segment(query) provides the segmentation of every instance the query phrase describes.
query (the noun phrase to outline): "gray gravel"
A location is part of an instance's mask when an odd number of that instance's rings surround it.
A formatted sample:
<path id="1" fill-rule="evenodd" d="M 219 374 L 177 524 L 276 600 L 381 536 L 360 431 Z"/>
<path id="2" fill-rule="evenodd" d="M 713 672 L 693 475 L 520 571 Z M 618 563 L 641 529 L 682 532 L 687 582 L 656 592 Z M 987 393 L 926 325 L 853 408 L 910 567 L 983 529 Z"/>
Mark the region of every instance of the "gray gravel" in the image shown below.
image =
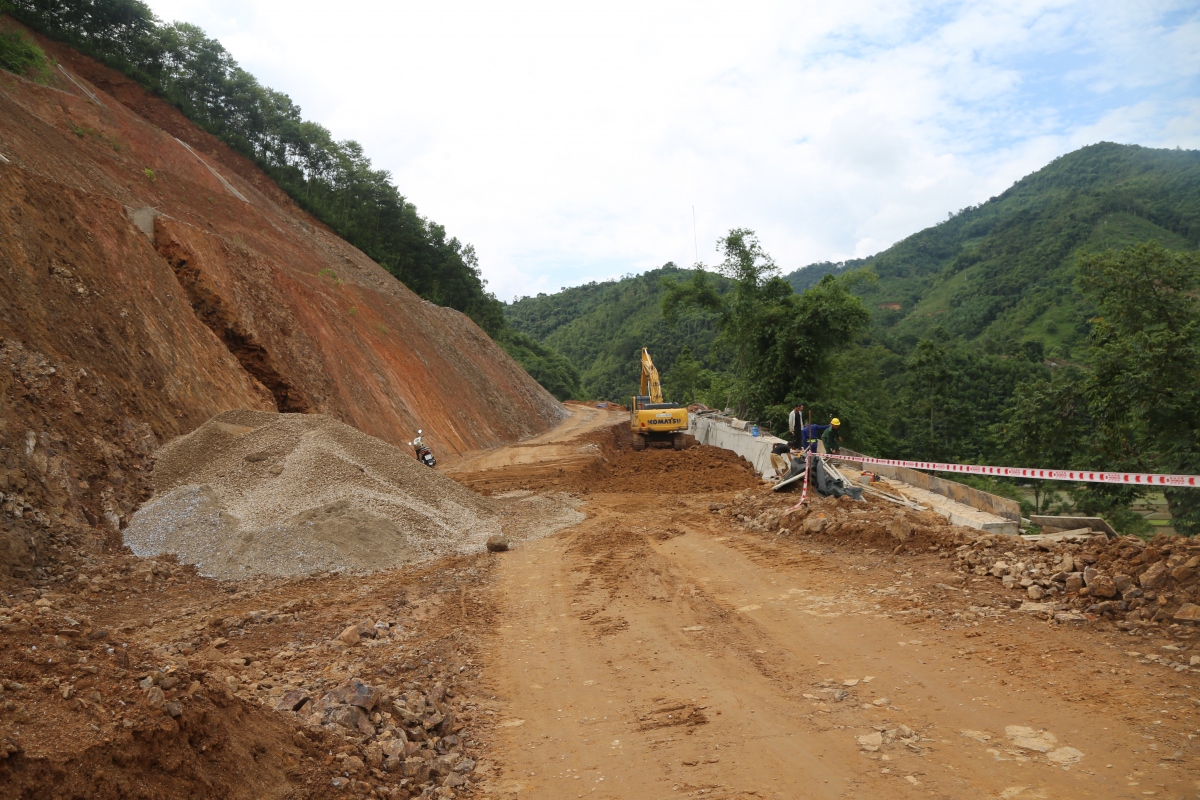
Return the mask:
<path id="1" fill-rule="evenodd" d="M 175 552 L 182 562 L 197 564 L 201 574 L 222 578 L 240 578 L 255 574 L 290 576 L 333 570 L 372 571 L 450 554 L 483 551 L 487 537 L 501 533 L 500 517 L 493 503 L 417 462 L 412 455 L 324 415 L 231 411 L 214 417 L 192 433 L 167 443 L 157 455 L 154 477 L 155 495 L 136 513 L 124 533 L 125 541 L 139 557 Z"/>

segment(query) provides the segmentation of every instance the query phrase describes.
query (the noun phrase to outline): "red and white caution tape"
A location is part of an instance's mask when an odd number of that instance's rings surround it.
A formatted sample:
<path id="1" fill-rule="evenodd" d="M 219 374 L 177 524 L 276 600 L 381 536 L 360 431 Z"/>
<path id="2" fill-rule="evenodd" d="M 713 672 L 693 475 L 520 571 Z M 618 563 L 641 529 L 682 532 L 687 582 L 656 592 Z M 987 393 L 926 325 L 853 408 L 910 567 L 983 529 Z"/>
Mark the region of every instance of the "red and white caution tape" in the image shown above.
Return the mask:
<path id="1" fill-rule="evenodd" d="M 895 460 L 836 454 L 824 456 L 833 459 L 879 465 L 943 472 L 961 473 L 1001 477 L 1153 486 L 1158 487 L 1200 487 L 1200 476 L 1071 470 L 1034 469 Z"/>
<path id="2" fill-rule="evenodd" d="M 794 511 L 799 508 L 805 503 L 807 495 L 807 491 L 809 484 L 809 478 L 811 465 L 812 453 L 806 450 L 805 453 L 805 472 L 802 493 L 800 498 L 797 504 L 786 511 L 785 514 Z"/>

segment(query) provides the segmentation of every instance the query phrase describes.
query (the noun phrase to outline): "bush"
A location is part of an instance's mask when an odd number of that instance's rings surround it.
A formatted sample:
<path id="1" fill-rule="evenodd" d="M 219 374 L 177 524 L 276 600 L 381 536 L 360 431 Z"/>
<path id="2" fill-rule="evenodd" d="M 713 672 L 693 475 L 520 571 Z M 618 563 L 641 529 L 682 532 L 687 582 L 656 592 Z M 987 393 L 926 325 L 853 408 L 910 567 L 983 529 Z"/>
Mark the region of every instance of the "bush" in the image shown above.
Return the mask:
<path id="1" fill-rule="evenodd" d="M 46 56 L 39 46 L 20 31 L 0 31 L 0 67 L 11 72 L 43 82 L 47 79 L 49 70 L 46 65 Z"/>
<path id="2" fill-rule="evenodd" d="M 568 360 L 555 350 L 512 328 L 505 328 L 495 335 L 495 339 L 533 378 L 559 400 L 582 399 L 578 372 Z"/>

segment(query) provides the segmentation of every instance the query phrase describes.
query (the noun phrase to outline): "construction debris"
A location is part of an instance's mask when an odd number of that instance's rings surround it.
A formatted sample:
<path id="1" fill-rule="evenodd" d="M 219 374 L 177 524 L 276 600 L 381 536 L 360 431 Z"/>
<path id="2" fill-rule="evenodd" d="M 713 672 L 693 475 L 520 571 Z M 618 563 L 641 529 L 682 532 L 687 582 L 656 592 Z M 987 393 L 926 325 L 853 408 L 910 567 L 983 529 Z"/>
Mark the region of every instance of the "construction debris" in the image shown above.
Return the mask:
<path id="1" fill-rule="evenodd" d="M 811 497 L 805 506 L 787 508 L 783 498 L 745 490 L 734 505 L 719 510 L 754 531 L 782 536 L 831 537 L 839 541 L 866 546 L 891 545 L 899 552 L 924 548 L 954 559 L 955 569 L 969 579 L 990 579 L 1011 593 L 1020 610 L 1054 622 L 1080 624 L 1109 620 L 1119 629 L 1136 633 L 1164 627 L 1189 627 L 1200 623 L 1200 542 L 1181 537 L 1160 535 L 1150 542 L 1129 535 L 1110 540 L 1105 533 L 1088 528 L 1032 537 L 1013 537 L 950 524 L 938 514 L 883 505 L 868 488 L 868 504 L 865 509 L 844 498 Z"/>
<path id="2" fill-rule="evenodd" d="M 864 486 L 862 491 L 867 494 L 881 498 L 895 504 L 922 511 L 927 510 L 927 508 L 918 504 L 880 490 L 868 486 Z"/>
<path id="3" fill-rule="evenodd" d="M 1033 535 L 1022 535 L 1022 539 L 1031 543 L 1045 543 L 1049 544 L 1066 542 L 1075 543 L 1081 543 L 1095 539 L 1108 539 L 1107 533 L 1095 531 L 1087 527 L 1079 529 Z"/>
<path id="4" fill-rule="evenodd" d="M 1083 529 L 1102 532 L 1110 538 L 1118 538 L 1119 534 L 1107 521 L 1098 517 L 1032 515 L 1029 520 L 1034 524 L 1042 528 L 1045 534 L 1068 532 Z"/>

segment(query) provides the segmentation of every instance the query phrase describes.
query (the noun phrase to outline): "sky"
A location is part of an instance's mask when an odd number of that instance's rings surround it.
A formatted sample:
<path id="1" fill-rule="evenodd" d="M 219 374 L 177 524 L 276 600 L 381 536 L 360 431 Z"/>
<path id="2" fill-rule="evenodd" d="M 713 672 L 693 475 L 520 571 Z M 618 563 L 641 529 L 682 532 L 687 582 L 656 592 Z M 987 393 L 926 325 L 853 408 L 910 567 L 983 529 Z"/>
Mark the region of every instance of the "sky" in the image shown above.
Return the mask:
<path id="1" fill-rule="evenodd" d="M 348 0 L 333 5 L 297 0 L 147 0 L 160 19 L 200 25 L 264 84 L 287 94 L 338 139 L 356 139 L 420 212 L 476 248 L 489 290 L 504 300 L 645 271 L 669 262 L 717 264 L 716 240 L 731 228 L 752 228 L 785 273 L 815 262 L 869 256 L 965 207 L 985 201 L 1062 154 L 1099 141 L 1200 150 L 1200 2 L 1167 0 L 1063 2 L 1052 0 L 946 3 L 911 0 L 815 2 L 507 2 Z"/>

